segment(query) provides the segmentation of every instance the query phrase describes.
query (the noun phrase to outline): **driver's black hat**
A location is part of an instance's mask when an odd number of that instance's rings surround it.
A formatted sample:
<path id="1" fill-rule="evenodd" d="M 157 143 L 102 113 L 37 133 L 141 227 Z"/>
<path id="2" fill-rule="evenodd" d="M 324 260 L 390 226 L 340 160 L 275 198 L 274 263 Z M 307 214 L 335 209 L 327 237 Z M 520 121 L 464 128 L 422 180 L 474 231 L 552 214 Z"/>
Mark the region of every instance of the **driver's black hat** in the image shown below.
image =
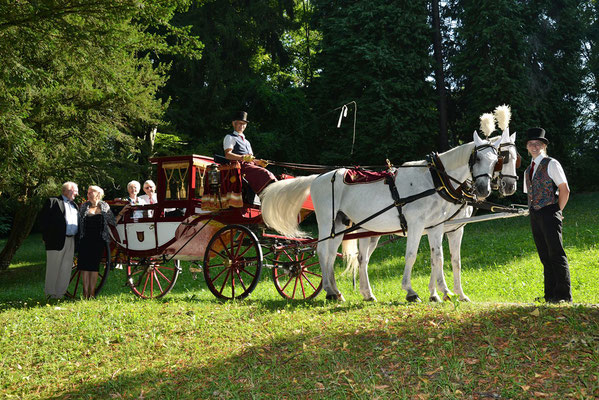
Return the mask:
<path id="1" fill-rule="evenodd" d="M 247 112 L 243 111 L 238 111 L 235 115 L 233 119 L 233 121 L 242 121 L 248 123 L 250 122 L 247 119 Z"/>

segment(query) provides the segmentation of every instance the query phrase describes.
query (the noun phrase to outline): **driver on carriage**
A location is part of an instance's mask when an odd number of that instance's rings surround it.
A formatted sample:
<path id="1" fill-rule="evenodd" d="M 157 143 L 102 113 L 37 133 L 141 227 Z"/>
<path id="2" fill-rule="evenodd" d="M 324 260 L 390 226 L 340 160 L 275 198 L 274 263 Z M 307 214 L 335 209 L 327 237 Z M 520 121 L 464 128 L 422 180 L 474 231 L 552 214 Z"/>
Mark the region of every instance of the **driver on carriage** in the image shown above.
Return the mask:
<path id="1" fill-rule="evenodd" d="M 265 169 L 267 161 L 255 158 L 253 152 L 251 145 L 243 133 L 248 123 L 246 112 L 241 111 L 237 113 L 232 121 L 232 125 L 234 129 L 233 133 L 226 135 L 223 142 L 223 146 L 226 159 L 234 161 L 239 161 L 241 165 L 241 172 L 254 192 L 259 195 L 266 186 L 278 179 L 269 171 Z"/>

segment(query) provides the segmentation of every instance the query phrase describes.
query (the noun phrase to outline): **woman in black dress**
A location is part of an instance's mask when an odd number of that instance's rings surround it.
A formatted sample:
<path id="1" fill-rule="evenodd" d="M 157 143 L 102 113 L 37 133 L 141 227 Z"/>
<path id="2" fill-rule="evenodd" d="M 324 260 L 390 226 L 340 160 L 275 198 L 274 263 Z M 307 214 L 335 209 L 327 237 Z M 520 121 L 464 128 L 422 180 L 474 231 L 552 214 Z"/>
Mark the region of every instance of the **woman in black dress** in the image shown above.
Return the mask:
<path id="1" fill-rule="evenodd" d="M 104 194 L 103 190 L 97 186 L 89 186 L 87 194 L 88 201 L 83 204 L 80 208 L 79 215 L 79 239 L 78 268 L 81 272 L 81 276 L 83 283 L 83 294 L 84 298 L 90 298 L 95 296 L 95 288 L 98 276 L 99 266 L 106 245 L 110 240 L 109 225 L 115 225 L 115 219 L 108 204 L 101 200 Z"/>

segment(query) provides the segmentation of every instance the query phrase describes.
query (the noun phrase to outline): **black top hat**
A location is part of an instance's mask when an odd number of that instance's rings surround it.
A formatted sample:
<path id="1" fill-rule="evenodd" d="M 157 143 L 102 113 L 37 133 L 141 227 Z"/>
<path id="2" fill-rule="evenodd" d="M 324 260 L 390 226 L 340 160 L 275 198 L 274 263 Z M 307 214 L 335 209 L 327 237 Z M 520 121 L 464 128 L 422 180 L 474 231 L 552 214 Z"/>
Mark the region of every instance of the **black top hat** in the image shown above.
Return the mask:
<path id="1" fill-rule="evenodd" d="M 233 118 L 233 121 L 242 121 L 248 123 L 250 122 L 247 119 L 247 112 L 243 111 L 238 111 Z"/>
<path id="2" fill-rule="evenodd" d="M 546 144 L 550 143 L 549 142 L 545 137 L 545 130 L 539 127 L 536 127 L 528 129 L 527 134 L 527 142 L 533 140 L 538 140 Z"/>

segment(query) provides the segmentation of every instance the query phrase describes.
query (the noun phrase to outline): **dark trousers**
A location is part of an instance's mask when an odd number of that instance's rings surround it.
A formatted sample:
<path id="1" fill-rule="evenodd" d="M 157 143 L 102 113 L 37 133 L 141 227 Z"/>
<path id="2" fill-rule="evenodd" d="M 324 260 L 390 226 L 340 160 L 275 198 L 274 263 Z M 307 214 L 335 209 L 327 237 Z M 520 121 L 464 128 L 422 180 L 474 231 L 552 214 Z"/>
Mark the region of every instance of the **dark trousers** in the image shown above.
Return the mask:
<path id="1" fill-rule="evenodd" d="M 548 302 L 556 302 L 562 300 L 572 302 L 570 276 L 568 260 L 563 247 L 562 234 L 562 213 L 557 203 L 537 210 L 530 209 L 530 218 L 533 237 L 535 242 L 540 259 L 544 267 L 544 280 L 545 300 Z"/>
<path id="2" fill-rule="evenodd" d="M 255 194 L 260 194 L 261 191 L 270 183 L 277 180 L 276 178 L 270 171 L 251 162 L 241 162 L 241 172 L 248 182 Z"/>

